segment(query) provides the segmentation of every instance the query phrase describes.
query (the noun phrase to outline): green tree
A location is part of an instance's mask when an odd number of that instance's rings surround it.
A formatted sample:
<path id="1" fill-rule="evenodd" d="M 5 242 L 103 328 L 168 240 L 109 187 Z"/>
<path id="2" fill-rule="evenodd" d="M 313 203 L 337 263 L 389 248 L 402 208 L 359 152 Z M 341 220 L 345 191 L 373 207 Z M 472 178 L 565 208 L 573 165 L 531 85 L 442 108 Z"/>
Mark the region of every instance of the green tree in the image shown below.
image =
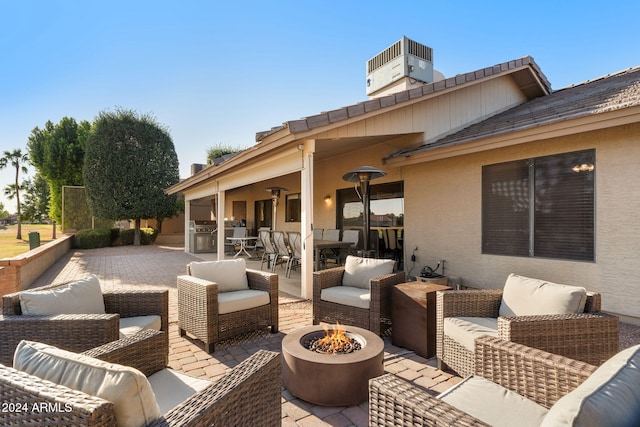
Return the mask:
<path id="1" fill-rule="evenodd" d="M 5 187 L 5 194 L 10 199 L 16 198 L 17 212 L 17 217 L 18 223 L 16 239 L 22 240 L 21 231 L 21 215 L 20 192 L 23 188 L 20 184 L 19 175 L 20 171 L 26 174 L 27 170 L 26 164 L 30 163 L 27 153 L 22 153 L 22 149 L 15 149 L 12 151 L 4 151 L 3 156 L 0 160 L 0 169 L 2 169 L 9 165 L 15 167 L 15 183 Z"/>
<path id="2" fill-rule="evenodd" d="M 95 216 L 114 220 L 131 219 L 135 220 L 134 245 L 140 245 L 140 220 L 147 218 L 165 218 L 176 213 L 176 196 L 164 194 L 164 190 L 179 181 L 178 159 L 169 132 L 150 115 L 141 115 L 133 111 L 119 109 L 114 112 L 101 112 L 94 122 L 86 146 L 84 169 L 84 181 L 90 208 Z"/>
<path id="3" fill-rule="evenodd" d="M 43 222 L 48 216 L 48 211 L 50 187 L 46 179 L 38 172 L 33 180 L 25 180 L 24 183 L 25 190 L 23 207 L 23 211 L 22 215 L 24 219 L 36 222 Z"/>
<path id="4" fill-rule="evenodd" d="M 79 125 L 74 118 L 64 117 L 59 123 L 54 125 L 51 121 L 47 121 L 43 129 L 37 127 L 33 129 L 29 137 L 28 146 L 31 162 L 48 182 L 50 187 L 49 216 L 57 222 L 61 224 L 62 208 L 62 187 L 66 185 L 73 186 L 83 186 L 83 165 L 86 140 L 90 131 L 91 125 L 88 121 L 81 121 Z"/>
<path id="5" fill-rule="evenodd" d="M 207 164 L 210 165 L 215 163 L 217 159 L 229 154 L 233 154 L 237 153 L 243 149 L 235 148 L 229 145 L 223 144 L 218 144 L 214 146 L 207 149 Z"/>
<path id="6" fill-rule="evenodd" d="M 0 218 L 6 218 L 10 215 L 8 211 L 6 211 L 3 203 L 1 201 L 0 203 Z"/>

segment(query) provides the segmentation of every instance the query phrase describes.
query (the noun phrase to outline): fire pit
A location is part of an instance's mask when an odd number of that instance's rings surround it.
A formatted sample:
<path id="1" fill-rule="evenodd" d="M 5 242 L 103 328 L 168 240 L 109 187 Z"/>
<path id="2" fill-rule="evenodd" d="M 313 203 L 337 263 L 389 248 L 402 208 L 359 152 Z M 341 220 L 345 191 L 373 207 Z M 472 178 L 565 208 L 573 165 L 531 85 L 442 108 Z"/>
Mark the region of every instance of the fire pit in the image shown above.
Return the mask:
<path id="1" fill-rule="evenodd" d="M 351 326 L 344 326 L 343 338 L 336 339 L 347 341 L 348 350 L 337 349 L 332 343 L 319 345 L 317 341 L 327 335 L 321 326 L 315 325 L 300 328 L 287 335 L 282 341 L 283 369 L 283 382 L 289 392 L 305 401 L 322 406 L 352 406 L 368 399 L 368 380 L 384 374 L 383 355 L 384 344 L 381 338 L 368 330 Z"/>

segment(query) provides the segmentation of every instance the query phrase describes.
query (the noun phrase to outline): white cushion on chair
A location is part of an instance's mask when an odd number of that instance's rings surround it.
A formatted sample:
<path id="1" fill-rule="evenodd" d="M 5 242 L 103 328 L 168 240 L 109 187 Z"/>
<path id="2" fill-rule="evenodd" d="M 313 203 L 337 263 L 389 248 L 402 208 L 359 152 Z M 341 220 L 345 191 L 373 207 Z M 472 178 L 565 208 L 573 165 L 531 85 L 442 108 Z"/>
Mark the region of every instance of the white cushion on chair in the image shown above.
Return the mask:
<path id="1" fill-rule="evenodd" d="M 227 292 L 218 294 L 218 314 L 227 314 L 233 312 L 250 309 L 270 304 L 270 297 L 269 292 L 257 290 L 240 290 L 242 291 Z"/>
<path id="2" fill-rule="evenodd" d="M 105 309 L 104 300 L 98 278 L 94 274 L 87 277 L 53 289 L 22 291 L 19 295 L 22 313 L 26 315 L 46 315 L 69 314 L 105 314 Z"/>
<path id="3" fill-rule="evenodd" d="M 471 376 L 442 393 L 437 397 L 460 410 L 492 426 L 503 426 L 507 427 L 516 426 L 520 427 L 533 426 L 539 426 L 548 411 L 546 408 L 518 394 L 482 377 Z"/>
<path id="4" fill-rule="evenodd" d="M 506 281 L 499 311 L 499 316 L 513 316 L 559 314 L 569 314 L 582 313 L 587 299 L 586 289 L 582 287 L 571 286 L 510 274 Z"/>
<path id="5" fill-rule="evenodd" d="M 151 375 L 148 380 L 154 393 L 160 409 L 161 413 L 165 415 L 178 405 L 188 399 L 196 393 L 201 391 L 212 383 L 211 381 L 199 378 L 192 377 L 170 369 L 163 369 Z"/>
<path id="6" fill-rule="evenodd" d="M 446 317 L 443 323 L 443 331 L 445 335 L 455 340 L 471 352 L 475 352 L 475 339 L 484 335 L 489 335 L 495 337 L 498 335 L 497 328 L 498 318 L 462 317 Z"/>
<path id="7" fill-rule="evenodd" d="M 137 316 L 122 318 L 119 321 L 120 339 L 131 336 L 143 330 L 149 329 L 159 331 L 161 330 L 161 316 L 157 315 L 150 315 L 146 316 Z"/>
<path id="8" fill-rule="evenodd" d="M 636 345 L 620 352 L 604 363 L 578 387 L 557 401 L 550 409 L 541 426 L 636 426 L 640 425 L 640 345 Z"/>
<path id="9" fill-rule="evenodd" d="M 219 292 L 225 292 L 243 290 L 249 289 L 246 271 L 246 262 L 244 258 L 238 258 L 231 260 L 192 262 L 190 264 L 190 274 L 195 277 L 217 283 Z"/>
<path id="10" fill-rule="evenodd" d="M 395 260 L 356 257 L 348 255 L 345 261 L 345 269 L 342 281 L 342 286 L 351 286 L 366 289 L 370 289 L 370 283 L 372 279 L 389 274 L 393 273 Z"/>
<path id="11" fill-rule="evenodd" d="M 14 368 L 29 374 L 84 393 L 101 398 L 113 403 L 118 426 L 143 426 L 156 419 L 162 415 L 148 380 L 140 371 L 130 367 L 105 362 L 94 358 L 63 350 L 47 344 L 25 341 L 20 341 L 14 355 Z"/>
<path id="12" fill-rule="evenodd" d="M 370 290 L 349 286 L 335 286 L 327 288 L 321 290 L 321 300 L 354 307 L 366 309 L 369 309 L 370 305 Z"/>

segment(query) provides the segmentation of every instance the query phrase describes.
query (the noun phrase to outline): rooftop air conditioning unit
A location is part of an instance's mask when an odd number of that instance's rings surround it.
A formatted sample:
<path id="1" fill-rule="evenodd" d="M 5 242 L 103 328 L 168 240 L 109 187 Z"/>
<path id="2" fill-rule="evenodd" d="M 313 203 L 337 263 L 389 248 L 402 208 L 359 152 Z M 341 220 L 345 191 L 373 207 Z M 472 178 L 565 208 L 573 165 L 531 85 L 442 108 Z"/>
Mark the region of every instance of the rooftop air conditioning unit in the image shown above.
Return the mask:
<path id="1" fill-rule="evenodd" d="M 366 93 L 369 95 L 405 77 L 414 80 L 426 83 L 434 82 L 433 69 L 433 49 L 429 47 L 409 39 L 403 36 L 403 38 L 367 61 Z"/>

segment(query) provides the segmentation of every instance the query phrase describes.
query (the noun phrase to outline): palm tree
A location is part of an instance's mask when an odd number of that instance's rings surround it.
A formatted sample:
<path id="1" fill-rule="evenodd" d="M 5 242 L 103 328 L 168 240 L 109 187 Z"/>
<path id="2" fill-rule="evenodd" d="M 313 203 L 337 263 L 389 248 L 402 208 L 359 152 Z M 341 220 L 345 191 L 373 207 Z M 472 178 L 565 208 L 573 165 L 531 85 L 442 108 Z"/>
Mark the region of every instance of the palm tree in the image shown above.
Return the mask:
<path id="1" fill-rule="evenodd" d="M 29 158 L 27 153 L 22 153 L 21 149 L 14 149 L 12 152 L 8 151 L 3 151 L 3 156 L 0 160 L 0 169 L 4 168 L 9 164 L 15 167 L 16 172 L 15 175 L 15 183 L 7 186 L 5 189 L 5 193 L 11 200 L 15 195 L 17 206 L 17 217 L 18 223 L 16 239 L 20 240 L 22 239 L 21 232 L 21 223 L 20 200 L 19 190 L 21 189 L 19 182 L 19 172 L 27 173 L 27 168 L 25 164 L 29 163 Z"/>

